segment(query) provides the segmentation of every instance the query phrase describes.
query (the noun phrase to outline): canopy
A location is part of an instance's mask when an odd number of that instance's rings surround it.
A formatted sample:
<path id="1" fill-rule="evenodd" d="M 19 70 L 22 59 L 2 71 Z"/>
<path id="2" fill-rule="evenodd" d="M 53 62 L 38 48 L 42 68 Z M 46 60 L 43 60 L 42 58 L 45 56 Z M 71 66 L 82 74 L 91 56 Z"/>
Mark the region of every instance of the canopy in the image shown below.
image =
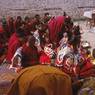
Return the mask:
<path id="1" fill-rule="evenodd" d="M 85 11 L 83 15 L 83 16 L 91 19 L 92 18 L 92 14 L 95 14 L 95 10 L 91 10 L 93 11 Z"/>
<path id="2" fill-rule="evenodd" d="M 85 11 L 83 15 L 83 16 L 88 18 L 92 18 L 92 11 Z"/>

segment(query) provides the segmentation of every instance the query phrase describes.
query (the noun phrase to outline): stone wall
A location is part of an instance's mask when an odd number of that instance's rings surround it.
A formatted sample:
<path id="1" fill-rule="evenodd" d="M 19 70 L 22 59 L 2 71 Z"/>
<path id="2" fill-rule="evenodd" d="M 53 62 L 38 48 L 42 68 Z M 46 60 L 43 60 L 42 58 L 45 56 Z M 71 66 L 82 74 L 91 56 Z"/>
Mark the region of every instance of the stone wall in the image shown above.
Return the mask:
<path id="1" fill-rule="evenodd" d="M 58 15 L 63 14 L 63 11 L 66 11 L 70 16 L 78 18 L 84 14 L 82 13 L 86 10 L 91 10 L 95 9 L 95 1 L 93 0 L 0 0 L 0 16 L 6 15 L 7 16 L 11 16 L 9 15 L 13 16 L 22 15 L 20 16 L 27 15 L 31 16 L 37 13 L 40 14 L 42 14 L 46 12 L 50 12 L 53 15 Z M 92 6 L 94 8 L 91 8 Z M 85 8 L 86 6 L 87 8 Z M 88 8 L 89 6 L 90 8 Z"/>

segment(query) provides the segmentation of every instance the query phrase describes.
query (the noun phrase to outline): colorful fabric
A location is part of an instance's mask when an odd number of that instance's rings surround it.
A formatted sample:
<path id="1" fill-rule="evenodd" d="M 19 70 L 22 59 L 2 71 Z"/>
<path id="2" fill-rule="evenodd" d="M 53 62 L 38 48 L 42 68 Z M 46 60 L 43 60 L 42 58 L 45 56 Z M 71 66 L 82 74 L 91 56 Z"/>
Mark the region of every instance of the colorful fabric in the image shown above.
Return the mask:
<path id="1" fill-rule="evenodd" d="M 56 64 L 57 65 L 61 65 L 63 61 L 65 55 L 71 52 L 71 48 L 67 46 L 63 47 L 58 51 L 57 57 Z"/>

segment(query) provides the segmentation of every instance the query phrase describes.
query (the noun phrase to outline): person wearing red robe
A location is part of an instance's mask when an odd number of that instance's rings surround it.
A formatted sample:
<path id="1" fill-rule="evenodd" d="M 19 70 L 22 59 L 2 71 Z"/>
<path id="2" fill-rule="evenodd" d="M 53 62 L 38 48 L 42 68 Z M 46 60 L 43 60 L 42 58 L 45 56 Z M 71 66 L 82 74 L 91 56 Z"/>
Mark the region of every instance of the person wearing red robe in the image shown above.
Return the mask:
<path id="1" fill-rule="evenodd" d="M 23 22 L 23 21 L 21 17 L 22 16 L 17 16 L 17 18 L 15 22 L 14 21 L 15 31 L 22 26 Z"/>
<path id="2" fill-rule="evenodd" d="M 95 76 L 95 67 L 91 61 L 90 59 L 84 59 L 84 61 L 78 64 L 76 68 L 76 71 L 80 79 L 87 78 L 88 77 Z"/>
<path id="3" fill-rule="evenodd" d="M 64 59 L 63 66 L 63 71 L 71 76 L 74 82 L 74 79 L 79 79 L 77 80 L 82 79 L 83 79 L 93 76 L 95 76 L 95 66 L 91 63 L 92 62 L 86 59 L 82 56 L 79 56 L 79 58 L 77 60 L 78 63 L 74 63 L 77 61 L 74 61 L 74 56 L 72 57 L 71 58 L 70 54 L 66 55 L 66 58 Z"/>
<path id="4" fill-rule="evenodd" d="M 58 44 L 59 40 L 58 42 L 58 33 L 61 32 L 62 27 L 64 23 L 65 17 L 63 16 L 57 16 L 59 17 L 55 17 L 51 18 L 49 22 L 48 23 L 49 31 L 50 35 L 49 33 L 50 37 L 50 40 L 56 44 Z"/>
<path id="5" fill-rule="evenodd" d="M 40 57 L 38 49 L 35 45 L 35 41 L 36 41 L 35 37 L 30 35 L 27 42 L 22 46 L 22 52 L 21 50 L 22 57 L 21 61 L 22 67 L 26 67 L 35 65 L 39 64 L 39 55 Z"/>
<path id="6" fill-rule="evenodd" d="M 11 16 L 8 20 L 7 25 L 8 23 L 8 27 L 9 37 L 15 32 L 14 20 Z"/>
<path id="7" fill-rule="evenodd" d="M 8 49 L 7 53 L 6 58 L 7 63 L 11 63 L 11 60 L 14 54 L 18 47 L 19 49 L 20 45 L 21 47 L 22 45 L 25 41 L 25 37 L 24 30 L 20 28 L 11 36 L 11 38 L 9 40 L 8 45 Z"/>

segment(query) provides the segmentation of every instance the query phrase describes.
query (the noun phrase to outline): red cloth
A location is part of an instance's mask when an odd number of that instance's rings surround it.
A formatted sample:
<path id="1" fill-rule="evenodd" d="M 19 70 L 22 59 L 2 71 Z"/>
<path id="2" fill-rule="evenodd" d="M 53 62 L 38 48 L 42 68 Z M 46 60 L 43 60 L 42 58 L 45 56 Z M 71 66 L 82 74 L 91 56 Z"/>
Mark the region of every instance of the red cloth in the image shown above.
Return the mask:
<path id="1" fill-rule="evenodd" d="M 88 61 L 87 61 L 82 68 L 77 67 L 77 72 L 81 78 L 85 78 L 93 75 L 95 76 L 95 69 L 93 64 Z"/>
<path id="2" fill-rule="evenodd" d="M 68 74 L 73 78 L 73 77 L 77 77 L 78 76 L 80 78 L 84 78 L 92 76 L 95 76 L 95 70 L 94 65 L 91 63 L 92 62 L 87 59 L 84 59 L 84 63 L 80 64 L 82 63 L 78 63 L 77 65 L 72 65 L 71 67 L 68 63 L 67 65 L 65 61 L 64 61 L 63 65 L 64 64 L 62 68 L 60 69 L 63 71 Z"/>
<path id="3" fill-rule="evenodd" d="M 13 33 L 9 40 L 8 45 L 9 46 L 16 40 L 18 40 L 17 34 L 15 33 Z"/>
<path id="4" fill-rule="evenodd" d="M 48 24 L 49 28 L 50 33 L 49 31 L 50 35 L 50 40 L 53 42 L 57 43 L 58 41 L 58 32 L 60 32 L 62 28 L 62 26 L 64 23 L 64 21 L 65 17 L 63 16 L 59 16 L 54 18 L 52 18 L 49 22 Z"/>
<path id="5" fill-rule="evenodd" d="M 61 70 L 63 71 L 73 78 L 74 76 L 75 78 L 77 74 L 76 71 L 76 67 L 73 63 L 73 65 L 66 64 L 66 62 L 64 62 L 64 64 Z"/>
<path id="6" fill-rule="evenodd" d="M 22 45 L 17 36 L 16 33 L 14 33 L 9 40 L 8 46 L 8 50 L 7 54 L 6 59 L 10 64 L 11 62 L 11 60 L 13 56 L 17 49 L 18 48 Z"/>
<path id="7" fill-rule="evenodd" d="M 49 56 L 48 56 L 43 52 L 40 57 L 40 63 L 43 64 L 50 64 L 51 61 Z"/>
<path id="8" fill-rule="evenodd" d="M 22 66 L 25 67 L 26 67 L 38 64 L 39 62 L 39 54 L 37 48 L 34 46 L 33 48 L 28 46 L 25 44 L 24 46 L 23 44 L 22 53 Z"/>
<path id="9" fill-rule="evenodd" d="M 4 31 L 2 25 L 0 25 L 0 33 L 3 33 Z"/>

